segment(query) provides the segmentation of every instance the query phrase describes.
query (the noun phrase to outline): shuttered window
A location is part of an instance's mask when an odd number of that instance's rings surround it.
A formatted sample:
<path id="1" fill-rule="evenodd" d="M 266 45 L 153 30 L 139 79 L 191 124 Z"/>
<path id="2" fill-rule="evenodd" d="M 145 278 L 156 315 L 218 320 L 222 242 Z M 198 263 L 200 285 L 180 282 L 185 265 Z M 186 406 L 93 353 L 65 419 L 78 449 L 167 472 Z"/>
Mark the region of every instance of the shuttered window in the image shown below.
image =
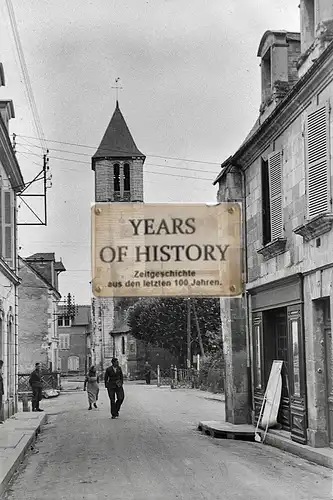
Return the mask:
<path id="1" fill-rule="evenodd" d="M 307 198 L 308 218 L 329 212 L 329 198 L 330 194 L 329 183 L 328 154 L 329 130 L 329 107 L 327 103 L 326 105 L 318 107 L 313 111 L 308 113 L 306 125 L 306 152 L 307 174 Z"/>
<path id="2" fill-rule="evenodd" d="M 280 151 L 272 153 L 268 158 L 269 178 L 270 211 L 271 229 L 271 237 L 272 241 L 278 238 L 283 238 L 283 215 L 282 192 L 282 153 Z"/>
<path id="3" fill-rule="evenodd" d="M 4 207 L 2 224 L 3 226 L 3 235 L 4 243 L 2 249 L 2 253 L 4 258 L 11 267 L 13 266 L 14 234 L 14 224 L 13 217 L 14 213 L 13 208 L 13 196 L 11 191 L 3 191 L 3 197 Z"/>

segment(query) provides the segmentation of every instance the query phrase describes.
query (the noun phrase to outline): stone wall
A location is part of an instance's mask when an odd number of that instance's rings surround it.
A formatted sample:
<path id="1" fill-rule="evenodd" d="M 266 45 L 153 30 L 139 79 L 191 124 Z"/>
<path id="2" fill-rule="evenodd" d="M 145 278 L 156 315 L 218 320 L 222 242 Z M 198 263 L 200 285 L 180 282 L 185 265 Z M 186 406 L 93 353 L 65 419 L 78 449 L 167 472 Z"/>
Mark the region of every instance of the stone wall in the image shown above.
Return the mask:
<path id="1" fill-rule="evenodd" d="M 22 281 L 18 289 L 18 367 L 19 373 L 28 373 L 32 371 L 36 362 L 48 365 L 48 288 L 42 280 L 38 278 L 32 270 L 21 261 L 20 263 L 19 276 Z"/>

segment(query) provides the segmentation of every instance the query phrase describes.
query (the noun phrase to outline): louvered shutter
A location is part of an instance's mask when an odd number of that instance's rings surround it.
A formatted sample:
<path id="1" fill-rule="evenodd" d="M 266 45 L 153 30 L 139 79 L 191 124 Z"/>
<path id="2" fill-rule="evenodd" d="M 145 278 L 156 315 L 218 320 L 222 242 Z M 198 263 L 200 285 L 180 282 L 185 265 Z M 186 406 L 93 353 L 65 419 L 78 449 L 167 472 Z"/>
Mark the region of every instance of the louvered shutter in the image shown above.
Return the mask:
<path id="1" fill-rule="evenodd" d="M 328 141 L 329 107 L 327 103 L 326 105 L 318 107 L 313 111 L 308 113 L 306 127 L 306 152 L 307 174 L 307 194 L 308 218 L 329 212 L 329 189 L 328 156 Z"/>
<path id="2" fill-rule="evenodd" d="M 270 206 L 271 234 L 272 241 L 278 238 L 283 238 L 283 215 L 282 192 L 282 154 L 280 150 L 271 154 L 268 158 L 269 182 Z"/>
<path id="3" fill-rule="evenodd" d="M 11 191 L 4 191 L 3 196 L 4 194 L 4 215 L 3 219 L 4 235 L 4 249 L 3 247 L 4 258 L 11 267 L 13 264 L 13 248 L 14 244 L 13 237 L 14 228 L 13 219 L 13 205 L 12 201 L 13 197 Z"/>

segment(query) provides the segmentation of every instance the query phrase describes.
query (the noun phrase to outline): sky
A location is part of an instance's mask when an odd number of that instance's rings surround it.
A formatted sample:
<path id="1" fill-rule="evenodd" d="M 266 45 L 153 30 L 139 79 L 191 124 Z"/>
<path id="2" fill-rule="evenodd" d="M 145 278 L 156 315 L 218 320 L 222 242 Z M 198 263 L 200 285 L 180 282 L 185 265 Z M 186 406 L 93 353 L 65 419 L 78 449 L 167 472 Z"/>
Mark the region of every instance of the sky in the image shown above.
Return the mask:
<path id="1" fill-rule="evenodd" d="M 91 304 L 91 287 L 90 212 L 94 197 L 94 176 L 91 167 L 91 158 L 100 143 L 115 107 L 115 79 L 120 77 L 119 104 L 137 146 L 146 156 L 144 179 L 145 203 L 186 202 L 215 203 L 217 189 L 212 184 L 224 160 L 236 151 L 257 119 L 260 103 L 260 62 L 257 51 L 261 37 L 269 29 L 299 31 L 299 2 L 295 0 L 60 0 L 30 0 L 26 2 L 11 0 L 38 114 L 48 149 L 51 179 L 48 183 L 47 198 L 48 226 L 19 226 L 20 256 L 25 257 L 37 252 L 55 252 L 57 261 L 61 258 L 67 271 L 60 275 L 60 291 L 64 296 L 71 292 L 78 304 Z M 4 66 L 6 86 L 0 88 L 0 99 L 13 99 L 16 117 L 10 121 L 10 134 L 16 134 L 17 156 L 25 181 L 30 181 L 42 168 L 43 143 L 39 140 L 29 103 L 5 0 L 0 0 L 0 61 Z M 21 223 L 33 221 L 33 216 L 19 199 L 19 219 Z M 43 216 L 42 199 L 29 198 L 32 208 Z M 41 194 L 40 183 L 34 183 L 27 193 Z"/>

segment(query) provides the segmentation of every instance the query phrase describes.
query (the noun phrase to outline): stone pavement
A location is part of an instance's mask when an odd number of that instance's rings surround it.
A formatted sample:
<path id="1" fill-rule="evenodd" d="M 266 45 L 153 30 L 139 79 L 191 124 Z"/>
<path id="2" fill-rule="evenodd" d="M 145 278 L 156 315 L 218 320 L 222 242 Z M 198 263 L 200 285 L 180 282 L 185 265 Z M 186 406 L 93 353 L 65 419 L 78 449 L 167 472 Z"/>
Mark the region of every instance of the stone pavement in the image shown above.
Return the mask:
<path id="1" fill-rule="evenodd" d="M 41 428 L 47 422 L 47 415 L 44 413 L 36 413 L 28 412 L 26 413 L 18 413 L 6 421 L 0 428 L 0 495 L 2 494 L 26 453 L 34 443 Z"/>
<path id="2" fill-rule="evenodd" d="M 163 388 L 152 386 L 125 384 L 126 397 L 119 419 L 111 420 L 109 403 L 106 391 L 102 386 L 97 410 L 87 411 L 87 394 L 82 391 L 69 392 L 51 400 L 43 401 L 43 407 L 48 414 L 48 422 L 35 445 L 35 453 L 30 453 L 9 485 L 5 494 L 6 500 L 88 500 L 108 498 L 115 500 L 243 500 L 283 500 L 287 498 L 295 500 L 332 500 L 331 471 L 272 447 L 250 442 L 211 439 L 200 434 L 195 428 L 199 420 L 220 419 L 223 414 L 223 403 L 209 398 L 205 393 L 190 390 Z"/>
<path id="3" fill-rule="evenodd" d="M 64 415 L 72 415 L 74 419 L 86 414 L 89 419 L 98 417 L 99 411 L 108 414 L 108 401 L 104 394 L 101 398 L 101 402 L 98 412 L 91 412 L 86 412 L 86 393 L 74 389 L 62 394 L 56 398 L 43 401 L 44 413 L 26 413 L 20 412 L 0 426 L 0 497 L 24 456 L 30 449 L 36 438 L 38 433 L 48 421 L 58 417 L 63 418 Z M 196 440 L 195 435 L 200 434 L 195 432 L 196 426 L 200 420 L 224 420 L 224 396 L 197 390 L 165 387 L 147 386 L 143 384 L 126 384 L 126 392 L 130 392 L 130 399 L 134 399 L 140 394 L 139 400 L 149 415 L 150 425 L 155 426 L 155 421 L 162 417 L 157 414 L 154 418 L 154 408 L 157 404 L 170 406 L 169 413 L 169 423 L 176 434 L 180 431 L 179 425 L 188 430 L 192 429 L 190 439 Z M 292 443 L 282 432 L 272 431 L 267 435 L 267 443 L 290 452 L 309 461 L 332 468 L 333 456 L 332 450 L 319 450 Z M 226 440 L 218 440 L 202 436 L 201 445 L 210 449 L 212 440 L 218 446 L 227 446 L 237 450 L 241 442 L 230 442 L 226 444 Z M 261 454 L 271 457 L 273 448 L 264 444 L 252 444 L 257 449 L 262 449 Z M 179 416 L 187 414 L 186 422 L 180 423 Z M 165 431 L 158 431 L 158 435 L 165 433 Z M 285 458 L 286 463 L 292 459 Z M 129 402 L 125 401 L 125 409 Z M 137 432 L 135 438 L 139 438 Z M 46 430 L 51 428 L 47 425 Z M 252 445 L 247 442 L 246 446 Z M 137 407 L 133 414 L 137 411 Z M 159 425 L 159 429 L 163 428 Z"/>

